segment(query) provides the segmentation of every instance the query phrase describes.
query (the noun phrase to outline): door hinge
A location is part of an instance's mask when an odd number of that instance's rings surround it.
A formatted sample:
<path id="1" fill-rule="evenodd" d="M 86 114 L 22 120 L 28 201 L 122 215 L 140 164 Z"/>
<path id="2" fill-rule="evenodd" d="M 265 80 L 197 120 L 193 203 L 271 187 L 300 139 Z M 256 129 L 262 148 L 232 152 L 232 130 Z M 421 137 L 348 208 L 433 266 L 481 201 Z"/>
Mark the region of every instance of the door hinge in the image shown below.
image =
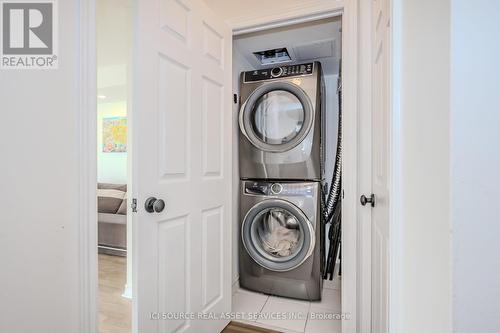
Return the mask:
<path id="1" fill-rule="evenodd" d="M 238 104 L 238 95 L 237 94 L 233 94 L 233 100 L 234 104 Z"/>
<path id="2" fill-rule="evenodd" d="M 138 199 L 134 198 L 132 200 L 131 206 L 132 212 L 136 213 L 137 211 L 137 200 Z"/>

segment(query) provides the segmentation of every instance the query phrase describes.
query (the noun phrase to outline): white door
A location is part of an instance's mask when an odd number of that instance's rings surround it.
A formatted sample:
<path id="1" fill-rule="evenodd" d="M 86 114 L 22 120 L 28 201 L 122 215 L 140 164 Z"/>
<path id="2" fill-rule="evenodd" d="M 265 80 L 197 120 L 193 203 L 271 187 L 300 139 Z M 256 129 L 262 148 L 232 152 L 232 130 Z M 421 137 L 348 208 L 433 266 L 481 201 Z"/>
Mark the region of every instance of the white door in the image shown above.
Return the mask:
<path id="1" fill-rule="evenodd" d="M 221 331 L 228 320 L 200 320 L 200 314 L 210 318 L 221 312 L 229 312 L 231 304 L 231 220 L 231 59 L 232 36 L 230 29 L 199 0 L 135 0 L 134 92 L 133 117 L 134 163 L 133 192 L 138 200 L 134 239 L 135 257 L 135 327 L 137 333 L 176 332 L 212 333 Z M 148 197 L 163 199 L 166 205 L 162 212 L 147 213 L 144 204 Z"/>
<path id="2" fill-rule="evenodd" d="M 389 149 L 390 139 L 389 125 L 390 103 L 390 74 L 389 70 L 390 58 L 390 0 L 374 0 L 372 4 L 372 44 L 372 148 L 372 189 L 375 196 L 375 206 L 372 211 L 372 333 L 388 333 L 388 313 L 389 291 L 388 287 L 389 275 L 389 206 L 390 202 L 389 193 L 389 167 L 390 153 Z"/>

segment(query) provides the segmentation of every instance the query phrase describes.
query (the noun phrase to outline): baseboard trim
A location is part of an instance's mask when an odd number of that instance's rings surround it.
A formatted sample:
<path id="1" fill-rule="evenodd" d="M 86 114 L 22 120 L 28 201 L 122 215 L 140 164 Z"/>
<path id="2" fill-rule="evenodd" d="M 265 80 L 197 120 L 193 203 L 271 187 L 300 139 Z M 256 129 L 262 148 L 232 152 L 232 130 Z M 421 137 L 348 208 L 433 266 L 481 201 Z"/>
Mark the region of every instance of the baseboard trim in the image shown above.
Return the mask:
<path id="1" fill-rule="evenodd" d="M 280 333 L 279 331 L 268 329 L 263 327 L 257 326 L 252 323 L 245 323 L 233 321 L 231 321 L 226 327 L 223 331 L 222 333 Z"/>
<path id="2" fill-rule="evenodd" d="M 232 294 L 233 294 L 238 291 L 240 287 L 239 280 L 239 276 L 233 281 L 232 286 Z"/>
<path id="3" fill-rule="evenodd" d="M 125 285 L 123 294 L 121 296 L 128 299 L 132 299 L 132 286 L 126 285 Z"/>

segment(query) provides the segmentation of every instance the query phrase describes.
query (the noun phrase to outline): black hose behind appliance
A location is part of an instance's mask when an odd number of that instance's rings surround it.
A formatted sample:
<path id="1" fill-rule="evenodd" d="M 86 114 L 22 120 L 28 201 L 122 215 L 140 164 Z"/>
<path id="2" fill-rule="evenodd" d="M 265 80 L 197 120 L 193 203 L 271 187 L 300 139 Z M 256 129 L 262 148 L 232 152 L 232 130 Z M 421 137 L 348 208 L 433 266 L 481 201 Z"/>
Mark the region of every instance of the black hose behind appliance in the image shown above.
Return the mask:
<path id="1" fill-rule="evenodd" d="M 341 186 L 342 152 L 342 87 L 341 64 L 339 65 L 339 75 L 337 84 L 338 106 L 338 130 L 336 156 L 336 160 L 328 194 L 324 193 L 323 218 L 325 229 L 327 224 L 331 223 L 328 235 L 329 241 L 330 241 L 323 278 L 331 280 L 334 278 L 334 273 L 337 255 L 340 247 L 341 237 Z"/>

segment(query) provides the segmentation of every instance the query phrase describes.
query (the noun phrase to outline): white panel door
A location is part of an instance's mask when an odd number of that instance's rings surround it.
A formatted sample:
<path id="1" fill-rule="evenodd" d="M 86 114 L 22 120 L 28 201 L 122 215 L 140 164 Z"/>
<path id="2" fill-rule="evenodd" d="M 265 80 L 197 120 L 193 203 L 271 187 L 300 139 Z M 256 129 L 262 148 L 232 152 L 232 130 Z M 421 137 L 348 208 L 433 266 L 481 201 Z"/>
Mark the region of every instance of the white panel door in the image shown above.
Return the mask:
<path id="1" fill-rule="evenodd" d="M 389 290 L 388 286 L 389 276 L 389 206 L 390 202 L 389 191 L 389 167 L 390 153 L 389 149 L 390 139 L 389 125 L 390 105 L 390 74 L 389 70 L 390 56 L 390 0 L 373 0 L 372 5 L 372 44 L 372 151 L 372 188 L 376 198 L 376 204 L 372 211 L 372 333 L 388 333 L 388 314 Z"/>
<path id="2" fill-rule="evenodd" d="M 135 220 L 135 277 L 136 281 L 135 328 L 139 333 L 202 332 L 210 333 L 220 332 L 228 322 L 224 320 L 201 320 L 200 316 L 212 317 L 222 312 L 230 312 L 231 300 L 231 220 L 231 56 L 232 38 L 230 29 L 199 0 L 149 0 L 136 2 L 135 15 L 133 140 L 134 158 L 133 191 L 138 200 L 138 210 Z M 162 212 L 147 213 L 143 204 L 149 196 L 165 200 L 166 206 Z"/>

